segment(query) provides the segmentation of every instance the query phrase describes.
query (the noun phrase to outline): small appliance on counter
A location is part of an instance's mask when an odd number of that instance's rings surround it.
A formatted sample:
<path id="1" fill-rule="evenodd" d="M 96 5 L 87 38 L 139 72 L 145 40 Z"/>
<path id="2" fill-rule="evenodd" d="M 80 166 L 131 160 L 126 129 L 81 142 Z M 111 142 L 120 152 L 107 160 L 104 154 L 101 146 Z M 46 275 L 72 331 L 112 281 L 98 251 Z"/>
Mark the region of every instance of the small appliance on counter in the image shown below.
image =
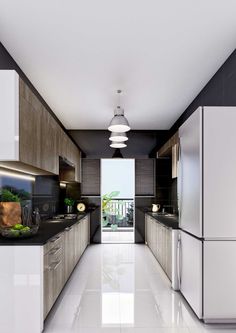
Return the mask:
<path id="1" fill-rule="evenodd" d="M 160 204 L 152 204 L 152 212 L 158 212 L 161 206 Z"/>

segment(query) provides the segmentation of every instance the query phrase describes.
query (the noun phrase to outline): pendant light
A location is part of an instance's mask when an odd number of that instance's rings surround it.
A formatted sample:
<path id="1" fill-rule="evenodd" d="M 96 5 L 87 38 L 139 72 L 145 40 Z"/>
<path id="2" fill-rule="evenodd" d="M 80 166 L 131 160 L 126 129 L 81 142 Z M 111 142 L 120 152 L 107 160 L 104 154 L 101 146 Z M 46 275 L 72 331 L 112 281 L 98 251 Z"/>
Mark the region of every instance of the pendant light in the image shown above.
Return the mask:
<path id="1" fill-rule="evenodd" d="M 117 90 L 118 96 L 119 104 L 116 108 L 114 112 L 114 116 L 111 121 L 109 125 L 108 130 L 112 132 L 122 133 L 126 132 L 130 130 L 130 127 L 128 121 L 124 115 L 124 108 L 123 110 L 120 106 L 120 95 L 122 91 L 121 90 Z"/>
<path id="2" fill-rule="evenodd" d="M 112 141 L 110 145 L 111 148 L 124 148 L 128 146 L 126 144 L 122 142 L 118 142 Z"/>
<path id="3" fill-rule="evenodd" d="M 127 133 L 124 133 L 112 132 L 110 137 L 109 138 L 110 141 L 121 142 L 127 141 L 128 139 L 127 135 L 125 134 Z"/>

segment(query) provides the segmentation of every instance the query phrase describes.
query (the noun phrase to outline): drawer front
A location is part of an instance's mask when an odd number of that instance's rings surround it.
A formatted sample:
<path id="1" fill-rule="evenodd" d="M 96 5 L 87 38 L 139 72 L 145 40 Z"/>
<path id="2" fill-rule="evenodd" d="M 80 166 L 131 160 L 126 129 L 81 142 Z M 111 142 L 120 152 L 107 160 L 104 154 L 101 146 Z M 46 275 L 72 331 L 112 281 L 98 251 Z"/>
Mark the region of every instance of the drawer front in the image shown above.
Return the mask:
<path id="1" fill-rule="evenodd" d="M 44 255 L 46 254 L 53 249 L 61 246 L 62 248 L 63 238 L 63 233 L 59 234 L 54 237 L 47 242 L 44 246 Z"/>

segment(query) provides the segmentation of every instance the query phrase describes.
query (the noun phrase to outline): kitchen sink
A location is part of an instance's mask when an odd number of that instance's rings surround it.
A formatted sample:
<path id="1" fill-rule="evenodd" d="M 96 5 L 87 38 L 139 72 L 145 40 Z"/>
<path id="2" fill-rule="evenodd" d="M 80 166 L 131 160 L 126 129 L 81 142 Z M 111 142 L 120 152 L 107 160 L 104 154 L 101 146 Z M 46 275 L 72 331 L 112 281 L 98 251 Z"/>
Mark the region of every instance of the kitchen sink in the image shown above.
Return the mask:
<path id="1" fill-rule="evenodd" d="M 47 220 L 46 223 L 59 223 L 64 222 L 64 219 L 56 219 L 52 220 Z"/>

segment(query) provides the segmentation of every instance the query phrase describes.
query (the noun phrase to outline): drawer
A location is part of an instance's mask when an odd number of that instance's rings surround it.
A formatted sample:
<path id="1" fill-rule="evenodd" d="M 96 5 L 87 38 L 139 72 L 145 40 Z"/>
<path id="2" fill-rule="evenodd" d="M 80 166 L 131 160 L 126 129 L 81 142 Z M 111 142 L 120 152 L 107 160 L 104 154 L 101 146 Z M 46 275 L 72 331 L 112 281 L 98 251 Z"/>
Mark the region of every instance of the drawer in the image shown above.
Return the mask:
<path id="1" fill-rule="evenodd" d="M 44 246 L 44 255 L 46 254 L 55 248 L 62 247 L 63 241 L 63 233 L 59 234 L 49 240 Z"/>
<path id="2" fill-rule="evenodd" d="M 47 253 L 48 260 L 48 264 L 51 265 L 51 264 L 62 260 L 63 258 L 63 254 L 62 247 L 56 247 L 52 249 Z"/>

